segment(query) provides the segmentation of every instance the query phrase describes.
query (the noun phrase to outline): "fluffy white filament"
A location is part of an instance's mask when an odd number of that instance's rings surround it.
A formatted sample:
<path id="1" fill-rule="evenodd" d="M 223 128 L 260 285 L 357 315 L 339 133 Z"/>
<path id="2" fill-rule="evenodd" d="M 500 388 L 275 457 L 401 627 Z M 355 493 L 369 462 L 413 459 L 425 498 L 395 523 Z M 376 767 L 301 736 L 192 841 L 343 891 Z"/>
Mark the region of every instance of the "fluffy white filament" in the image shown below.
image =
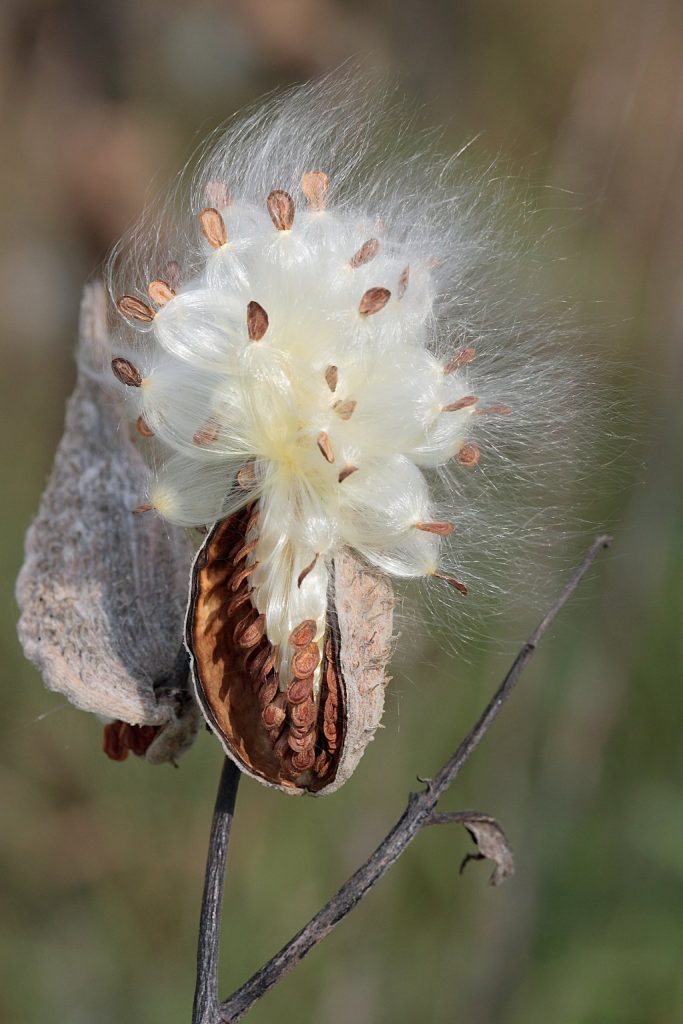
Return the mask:
<path id="1" fill-rule="evenodd" d="M 546 448 L 567 399 L 566 379 L 548 354 L 545 326 L 519 318 L 522 306 L 503 297 L 497 279 L 495 224 L 476 189 L 452 186 L 450 166 L 395 154 L 400 139 L 348 96 L 348 82 L 327 82 L 288 93 L 231 127 L 205 157 L 195 179 L 192 203 L 163 218 L 150 214 L 144 226 L 112 260 L 111 289 L 121 315 L 113 354 L 134 367 L 142 382 L 117 373 L 143 435 L 154 435 L 157 469 L 148 502 L 162 517 L 182 526 L 207 526 L 258 498 L 261 515 L 248 558 L 255 606 L 265 614 L 269 639 L 286 653 L 289 632 L 304 619 L 314 619 L 323 633 L 330 560 L 340 547 L 349 544 L 380 570 L 400 578 L 446 578 L 456 587 L 457 546 L 476 520 L 476 493 L 466 496 L 479 461 L 499 464 L 496 487 L 513 479 L 506 471 L 523 444 Z"/>

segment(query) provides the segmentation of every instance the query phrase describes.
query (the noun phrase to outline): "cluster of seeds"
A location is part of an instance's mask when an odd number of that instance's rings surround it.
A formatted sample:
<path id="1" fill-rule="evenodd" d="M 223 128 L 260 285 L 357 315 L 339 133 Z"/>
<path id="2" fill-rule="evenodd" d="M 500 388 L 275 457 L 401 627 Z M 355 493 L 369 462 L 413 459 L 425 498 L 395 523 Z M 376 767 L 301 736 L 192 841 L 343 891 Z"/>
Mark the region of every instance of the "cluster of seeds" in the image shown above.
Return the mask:
<path id="1" fill-rule="evenodd" d="M 104 726 L 103 735 L 103 751 L 111 759 L 117 761 L 123 761 L 127 759 L 129 752 L 142 758 L 159 733 L 159 727 L 146 725 L 132 725 L 121 720 L 117 720 Z"/>
<path id="2" fill-rule="evenodd" d="M 187 643 L 193 655 L 200 700 L 205 701 L 222 734 L 241 750 L 250 767 L 268 765 L 264 773 L 303 784 L 315 779 L 324 784 L 332 770 L 344 727 L 336 653 L 331 626 L 326 616 L 324 644 L 317 640 L 318 623 L 310 619 L 297 624 L 287 640 L 290 651 L 289 676 L 283 687 L 278 666 L 279 649 L 266 636 L 265 616 L 253 606 L 250 579 L 258 563 L 250 559 L 255 549 L 259 518 L 258 507 L 252 505 L 218 524 L 208 536 L 198 561 L 193 598 L 188 623 Z"/>
<path id="3" fill-rule="evenodd" d="M 478 416 L 511 413 L 505 404 L 484 405 L 470 387 L 468 372 L 476 354 L 472 345 L 454 346 L 445 362 L 433 353 L 433 292 L 428 259 L 410 264 L 405 247 L 386 236 L 381 222 L 328 206 L 329 179 L 322 170 L 305 173 L 299 185 L 307 206 L 299 212 L 289 191 L 272 189 L 263 208 L 235 200 L 224 183 L 211 182 L 198 221 L 205 254 L 204 270 L 185 280 L 175 259 L 148 285 L 146 298 L 126 293 L 117 299 L 118 312 L 139 331 L 140 361 L 130 353 L 113 358 L 112 371 L 131 399 L 138 432 L 168 454 L 147 499 L 135 512 L 154 511 L 176 524 L 204 528 L 251 509 L 230 559 L 234 569 L 224 599 L 236 649 L 244 654 L 243 668 L 255 689 L 265 729 L 285 772 L 325 771 L 320 737 L 334 746 L 337 730 L 333 680 L 324 666 L 330 562 L 346 546 L 389 576 L 440 578 L 464 595 L 468 586 L 440 566 L 440 545 L 453 533 L 454 523 L 435 509 L 425 474 L 453 460 L 466 469 L 477 466 L 481 449 L 468 435 Z M 321 706 L 322 687 L 330 694 Z"/>

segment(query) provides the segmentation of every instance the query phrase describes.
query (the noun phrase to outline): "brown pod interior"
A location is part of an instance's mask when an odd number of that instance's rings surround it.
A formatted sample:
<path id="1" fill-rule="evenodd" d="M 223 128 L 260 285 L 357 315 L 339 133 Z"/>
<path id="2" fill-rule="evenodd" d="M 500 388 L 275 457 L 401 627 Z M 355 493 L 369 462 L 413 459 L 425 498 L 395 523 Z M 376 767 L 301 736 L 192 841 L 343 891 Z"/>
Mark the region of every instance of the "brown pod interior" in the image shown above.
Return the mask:
<path id="1" fill-rule="evenodd" d="M 254 545 L 244 541 L 257 522 L 258 506 L 253 504 L 213 526 L 197 555 L 193 569 L 185 640 L 191 656 L 196 696 L 213 731 L 218 735 L 227 753 L 248 773 L 265 782 L 292 792 L 317 792 L 333 783 L 343 747 L 345 728 L 345 690 L 340 667 L 338 632 L 332 600 L 328 602 L 327 624 L 318 700 L 313 699 L 313 672 L 317 666 L 317 646 L 302 644 L 292 661 L 296 671 L 286 688 L 282 687 L 275 666 L 275 652 L 266 632 L 266 622 L 251 602 L 249 555 Z M 306 639 L 306 623 L 293 632 L 290 642 Z"/>

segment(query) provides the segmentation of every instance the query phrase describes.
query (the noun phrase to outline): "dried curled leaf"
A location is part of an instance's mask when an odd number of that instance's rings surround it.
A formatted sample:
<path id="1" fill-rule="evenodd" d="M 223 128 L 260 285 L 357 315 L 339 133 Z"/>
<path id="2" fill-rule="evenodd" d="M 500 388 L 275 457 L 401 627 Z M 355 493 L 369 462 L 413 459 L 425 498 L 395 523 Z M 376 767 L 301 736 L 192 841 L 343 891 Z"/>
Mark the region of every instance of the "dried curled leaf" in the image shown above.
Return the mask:
<path id="1" fill-rule="evenodd" d="M 191 655 L 193 680 L 197 699 L 210 726 L 228 754 L 245 773 L 266 784 L 291 794 L 308 793 L 315 795 L 333 792 L 351 776 L 382 717 L 392 630 L 393 597 L 389 580 L 369 569 L 347 549 L 336 556 L 330 569 L 326 620 L 322 645 L 314 643 L 318 625 L 312 620 L 303 622 L 290 634 L 291 678 L 282 682 L 277 673 L 277 652 L 268 638 L 263 618 L 252 605 L 249 577 L 254 568 L 245 562 L 245 540 L 257 511 L 254 505 L 215 525 L 199 550 L 192 572 L 191 593 L 186 626 L 186 644 Z"/>
<path id="2" fill-rule="evenodd" d="M 489 859 L 495 863 L 495 868 L 490 878 L 490 884 L 496 886 L 514 875 L 515 868 L 513 855 L 506 836 L 502 828 L 494 817 L 474 812 L 463 816 L 460 820 L 472 837 L 478 848 L 478 854 L 468 854 L 464 859 L 460 867 L 461 872 L 470 860 Z"/>
<path id="3" fill-rule="evenodd" d="M 192 555 L 186 536 L 155 517 L 131 514 L 145 489 L 148 471 L 133 442 L 121 428 L 121 400 L 100 383 L 107 360 L 104 289 L 96 284 L 85 291 L 81 312 L 78 380 L 67 408 L 65 429 L 37 515 L 26 536 L 24 563 L 16 586 L 21 616 L 17 630 L 26 655 L 42 673 L 46 686 L 65 695 L 76 707 L 134 725 L 169 726 L 166 742 L 182 718 L 186 737 L 169 742 L 181 746 L 197 726 L 191 715 L 179 715 L 174 700 L 157 693 L 154 686 L 172 678 L 182 631 L 187 575 Z"/>

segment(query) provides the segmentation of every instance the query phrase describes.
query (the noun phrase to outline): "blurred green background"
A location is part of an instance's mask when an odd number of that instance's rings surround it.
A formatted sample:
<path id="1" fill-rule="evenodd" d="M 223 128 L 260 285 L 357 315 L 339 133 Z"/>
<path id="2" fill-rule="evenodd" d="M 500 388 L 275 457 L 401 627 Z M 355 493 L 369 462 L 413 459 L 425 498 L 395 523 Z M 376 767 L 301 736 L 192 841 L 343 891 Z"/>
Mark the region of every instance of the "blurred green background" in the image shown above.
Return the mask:
<path id="1" fill-rule="evenodd" d="M 518 876 L 500 889 L 489 889 L 487 864 L 456 873 L 470 840 L 450 829 L 427 830 L 362 906 L 250 1015 L 253 1022 L 465 1022 L 477 1024 L 668 1024 L 683 1020 L 682 512 L 683 190 L 683 10 L 678 0 L 477 0 L 203 0 L 6 0 L 0 8 L 0 293 L 3 520 L 1 539 L 3 711 L 0 729 L 0 1019 L 11 1024 L 174 1024 L 190 1020 L 196 935 L 208 826 L 222 756 L 214 740 L 204 734 L 178 771 L 103 758 L 98 723 L 47 692 L 17 646 L 13 586 L 22 557 L 22 540 L 49 470 L 74 372 L 72 354 L 81 285 L 139 210 L 153 177 L 164 183 L 204 132 L 270 87 L 319 74 L 355 53 L 394 73 L 432 126 L 446 123 L 446 144 L 455 148 L 480 131 L 479 155 L 497 155 L 536 186 L 552 185 L 541 205 L 563 207 L 554 241 L 562 281 L 586 303 L 591 339 L 609 358 L 605 402 L 620 395 L 617 430 L 627 457 L 598 474 L 587 515 L 614 530 L 615 544 L 546 641 L 517 694 L 443 806 L 480 808 L 500 818 L 516 851 Z M 510 652 L 538 617 L 521 594 L 518 605 L 497 627 L 501 640 L 468 648 L 455 660 L 427 641 L 396 665 L 383 730 L 344 790 L 329 799 L 292 801 L 247 781 L 240 791 L 228 879 L 221 990 L 226 996 L 307 919 L 369 852 L 400 813 L 417 774 L 428 775 L 446 758 L 506 668 Z"/>

